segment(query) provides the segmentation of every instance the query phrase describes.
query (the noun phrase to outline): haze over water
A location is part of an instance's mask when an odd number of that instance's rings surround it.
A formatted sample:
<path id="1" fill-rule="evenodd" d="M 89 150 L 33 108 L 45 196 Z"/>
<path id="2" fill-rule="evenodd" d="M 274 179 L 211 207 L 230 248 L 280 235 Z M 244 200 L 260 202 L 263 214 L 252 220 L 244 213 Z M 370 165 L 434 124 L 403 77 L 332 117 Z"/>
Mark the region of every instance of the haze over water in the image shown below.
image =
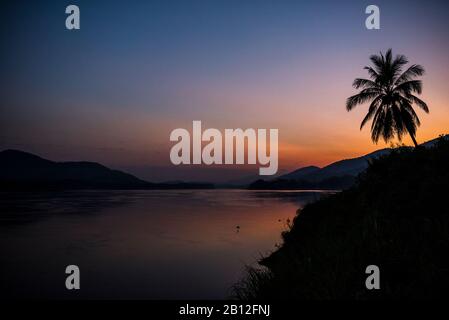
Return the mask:
<path id="1" fill-rule="evenodd" d="M 154 299 L 225 298 L 230 295 L 230 288 L 242 277 L 245 265 L 254 264 L 262 255 L 274 250 L 276 245 L 281 243 L 280 233 L 287 228 L 287 219 L 292 219 L 297 209 L 306 203 L 320 197 L 320 192 L 285 191 L 202 190 L 151 191 L 77 191 L 54 193 L 31 193 L 2 195 L 0 223 L 1 235 L 2 295 L 47 298 L 147 298 Z M 71 264 L 79 265 L 81 273 L 81 290 L 69 291 L 65 289 L 65 267 Z"/>

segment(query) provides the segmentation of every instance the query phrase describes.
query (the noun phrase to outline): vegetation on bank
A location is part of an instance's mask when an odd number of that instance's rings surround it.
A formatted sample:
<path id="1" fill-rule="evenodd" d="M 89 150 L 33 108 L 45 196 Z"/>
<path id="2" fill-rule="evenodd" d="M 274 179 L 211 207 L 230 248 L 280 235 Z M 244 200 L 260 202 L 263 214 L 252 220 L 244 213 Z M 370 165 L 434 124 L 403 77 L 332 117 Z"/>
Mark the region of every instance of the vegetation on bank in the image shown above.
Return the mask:
<path id="1" fill-rule="evenodd" d="M 360 299 L 393 298 L 439 298 L 448 296 L 449 276 L 449 212 L 447 194 L 449 187 L 449 140 L 441 138 L 433 147 L 403 148 L 394 149 L 391 154 L 372 161 L 366 171 L 358 176 L 356 184 L 352 188 L 322 199 L 299 210 L 289 230 L 284 233 L 282 246 L 259 262 L 264 268 L 249 268 L 246 278 L 233 287 L 235 296 L 240 299 Z M 367 290 L 365 286 L 366 275 L 365 270 L 368 265 L 377 265 L 380 269 L 380 290 Z"/>

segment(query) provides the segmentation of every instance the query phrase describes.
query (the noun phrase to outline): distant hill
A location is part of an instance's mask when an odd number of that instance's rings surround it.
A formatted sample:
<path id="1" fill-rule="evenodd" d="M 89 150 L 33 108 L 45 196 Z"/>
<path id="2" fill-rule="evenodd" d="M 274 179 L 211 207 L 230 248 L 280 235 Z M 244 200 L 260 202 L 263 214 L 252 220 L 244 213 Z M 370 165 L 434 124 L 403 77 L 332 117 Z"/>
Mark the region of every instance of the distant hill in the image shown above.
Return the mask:
<path id="1" fill-rule="evenodd" d="M 292 179 L 296 180 L 298 179 L 302 179 L 306 176 L 316 173 L 321 170 L 319 167 L 315 166 L 308 166 L 296 170 L 287 174 L 283 175 L 278 178 L 283 179 L 288 179 L 288 180 Z"/>
<path id="2" fill-rule="evenodd" d="M 367 168 L 370 160 L 390 153 L 392 149 L 382 149 L 360 157 L 349 159 L 342 160 L 332 163 L 329 165 L 302 176 L 301 179 L 313 182 L 317 182 L 334 177 L 351 176 L 356 176 Z M 286 177 L 282 176 L 281 179 Z"/>
<path id="3" fill-rule="evenodd" d="M 0 152 L 0 190 L 53 189 L 162 189 L 211 188 L 214 186 L 210 184 L 183 183 L 185 182 L 173 183 L 153 183 L 142 180 L 130 174 L 120 171 L 110 169 L 100 164 L 92 162 L 56 162 L 45 159 L 30 153 L 16 150 L 6 150 Z"/>
<path id="4" fill-rule="evenodd" d="M 322 168 L 311 166 L 301 168 L 272 180 L 257 180 L 249 185 L 248 189 L 345 189 L 351 186 L 355 181 L 356 176 L 367 169 L 370 161 L 389 154 L 393 150 L 390 148 L 381 149 L 360 157 L 342 160 L 330 164 Z M 439 138 L 437 138 L 421 144 L 421 146 L 428 147 L 433 146 Z"/>
<path id="5" fill-rule="evenodd" d="M 331 189 L 335 190 L 340 189 L 346 189 L 354 184 L 356 176 L 367 168 L 370 160 L 390 153 L 392 149 L 382 149 L 360 157 L 350 159 L 340 160 L 322 168 L 315 166 L 310 166 L 301 168 L 272 180 L 258 180 L 250 184 L 248 188 L 257 190 L 260 189 Z"/>

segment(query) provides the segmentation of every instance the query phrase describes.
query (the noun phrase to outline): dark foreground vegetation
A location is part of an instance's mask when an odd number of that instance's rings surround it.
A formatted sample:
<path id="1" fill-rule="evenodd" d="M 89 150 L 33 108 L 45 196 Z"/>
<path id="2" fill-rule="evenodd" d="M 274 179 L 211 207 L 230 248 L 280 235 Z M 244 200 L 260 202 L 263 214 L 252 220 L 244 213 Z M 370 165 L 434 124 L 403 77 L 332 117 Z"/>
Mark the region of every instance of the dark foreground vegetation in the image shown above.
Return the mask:
<path id="1" fill-rule="evenodd" d="M 236 298 L 245 299 L 393 299 L 399 298 L 412 299 L 443 298 L 449 296 L 449 141 L 442 138 L 433 147 L 401 148 L 393 150 L 391 154 L 372 161 L 367 170 L 358 177 L 356 186 L 308 205 L 298 212 L 289 230 L 283 234 L 283 246 L 259 262 L 264 268 L 249 269 L 246 278 L 234 287 Z M 380 269 L 380 290 L 367 290 L 365 286 L 367 265 L 377 265 Z"/>

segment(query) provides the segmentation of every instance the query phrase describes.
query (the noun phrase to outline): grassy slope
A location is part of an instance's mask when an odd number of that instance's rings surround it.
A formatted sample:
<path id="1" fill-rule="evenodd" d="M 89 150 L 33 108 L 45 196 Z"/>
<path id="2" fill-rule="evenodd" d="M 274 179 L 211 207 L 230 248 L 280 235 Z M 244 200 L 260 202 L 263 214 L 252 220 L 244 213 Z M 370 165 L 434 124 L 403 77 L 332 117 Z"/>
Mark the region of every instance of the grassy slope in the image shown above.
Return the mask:
<path id="1" fill-rule="evenodd" d="M 260 298 L 291 299 L 305 298 L 318 299 L 352 298 L 360 299 L 383 298 L 426 298 L 448 296 L 449 270 L 449 142 L 442 139 L 432 148 L 397 149 L 390 155 L 374 161 L 365 173 L 359 176 L 357 185 L 350 189 L 308 205 L 298 213 L 289 231 L 283 234 L 284 243 L 279 249 L 260 262 L 269 269 L 249 269 L 246 279 L 234 287 L 236 296 L 243 299 Z M 365 285 L 365 267 L 371 264 L 380 266 L 381 290 L 366 290 Z"/>

